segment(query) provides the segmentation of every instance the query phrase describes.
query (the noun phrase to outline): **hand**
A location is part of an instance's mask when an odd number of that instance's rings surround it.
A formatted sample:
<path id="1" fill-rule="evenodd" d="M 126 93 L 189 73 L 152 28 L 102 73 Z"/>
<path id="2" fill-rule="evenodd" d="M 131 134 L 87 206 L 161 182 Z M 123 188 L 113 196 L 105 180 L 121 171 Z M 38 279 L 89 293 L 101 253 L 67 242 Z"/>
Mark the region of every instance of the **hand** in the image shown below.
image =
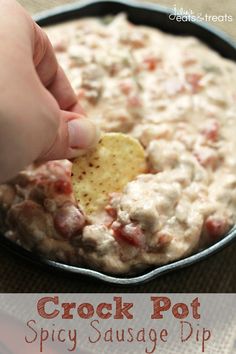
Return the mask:
<path id="1" fill-rule="evenodd" d="M 0 129 L 0 183 L 15 176 L 19 171 L 35 161 L 44 161 L 52 159 L 72 158 L 78 155 L 79 149 L 86 149 L 96 143 L 98 139 L 97 128 L 93 123 L 84 117 L 82 109 L 78 103 L 77 98 L 64 72 L 58 64 L 51 44 L 46 35 L 17 2 L 13 0 L 0 0 L 1 19 L 0 24 Z"/>

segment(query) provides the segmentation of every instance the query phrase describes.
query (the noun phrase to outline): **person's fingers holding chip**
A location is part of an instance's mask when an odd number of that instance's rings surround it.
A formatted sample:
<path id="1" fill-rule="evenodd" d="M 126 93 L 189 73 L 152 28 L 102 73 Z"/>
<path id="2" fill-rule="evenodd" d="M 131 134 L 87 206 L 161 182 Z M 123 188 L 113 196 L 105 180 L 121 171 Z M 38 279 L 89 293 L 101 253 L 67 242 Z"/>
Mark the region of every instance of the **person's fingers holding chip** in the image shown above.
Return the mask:
<path id="1" fill-rule="evenodd" d="M 63 70 L 58 63 L 52 46 L 45 32 L 35 23 L 33 23 L 34 29 L 33 58 L 36 71 L 43 85 L 52 95 L 56 100 L 61 110 L 58 114 L 59 120 L 59 125 L 56 136 L 52 144 L 46 148 L 38 159 L 38 161 L 42 161 L 61 158 L 72 158 L 77 156 L 80 149 L 86 149 L 95 144 L 98 140 L 98 130 L 93 123 L 86 119 L 84 119 L 85 114 L 79 103 L 76 95 L 72 88 L 70 83 Z M 65 110 L 69 111 L 74 113 L 68 113 Z M 80 116 L 73 114 L 78 113 Z"/>
<path id="2" fill-rule="evenodd" d="M 77 157 L 80 153 L 82 149 L 82 151 L 92 147 L 98 142 L 100 134 L 98 128 L 88 119 L 83 116 L 80 116 L 76 113 L 68 112 L 60 110 L 60 121 L 56 136 L 53 142 L 48 150 L 44 151 L 37 160 L 37 162 L 43 162 L 48 160 L 52 160 L 62 158 L 66 158 L 71 159 Z"/>
<path id="3" fill-rule="evenodd" d="M 70 83 L 63 70 L 58 63 L 51 43 L 48 38 L 47 35 L 36 23 L 32 22 L 33 26 L 34 35 L 33 36 L 33 59 L 36 70 L 39 77 L 42 83 L 47 89 L 54 97 L 58 103 L 60 108 L 64 110 L 72 110 L 77 113 L 84 114 L 84 112 L 78 101 L 78 99 Z"/>
<path id="4" fill-rule="evenodd" d="M 67 78 L 58 64 L 51 45 L 47 37 L 18 3 L 12 0 L 6 1 L 0 1 L 2 19 L 0 25 L 0 63 L 1 91 L 0 104 L 1 110 L 0 121 L 1 125 L 0 136 L 0 183 L 13 177 L 21 170 L 34 161 L 43 161 L 53 159 L 71 158 L 78 155 L 78 150 L 88 148 L 97 141 L 97 130 L 94 124 L 81 116 L 82 111 L 79 105 L 75 94 Z"/>

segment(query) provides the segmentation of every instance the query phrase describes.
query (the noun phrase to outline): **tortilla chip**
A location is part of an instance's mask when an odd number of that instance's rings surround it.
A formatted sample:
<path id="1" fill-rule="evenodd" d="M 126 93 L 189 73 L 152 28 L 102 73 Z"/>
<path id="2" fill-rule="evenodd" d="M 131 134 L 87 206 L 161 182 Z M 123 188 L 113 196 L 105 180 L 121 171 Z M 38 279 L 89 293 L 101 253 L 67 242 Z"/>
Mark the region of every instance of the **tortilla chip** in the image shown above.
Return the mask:
<path id="1" fill-rule="evenodd" d="M 107 204 L 109 200 L 109 194 L 113 192 L 121 192 L 128 182 L 132 181 L 140 174 L 146 172 L 145 151 L 137 140 L 127 135 L 119 133 L 108 133 L 103 135 L 97 146 L 88 152 L 83 156 L 77 158 L 73 161 L 72 172 L 72 182 L 74 194 L 76 199 L 86 214 L 92 214 L 104 208 Z"/>

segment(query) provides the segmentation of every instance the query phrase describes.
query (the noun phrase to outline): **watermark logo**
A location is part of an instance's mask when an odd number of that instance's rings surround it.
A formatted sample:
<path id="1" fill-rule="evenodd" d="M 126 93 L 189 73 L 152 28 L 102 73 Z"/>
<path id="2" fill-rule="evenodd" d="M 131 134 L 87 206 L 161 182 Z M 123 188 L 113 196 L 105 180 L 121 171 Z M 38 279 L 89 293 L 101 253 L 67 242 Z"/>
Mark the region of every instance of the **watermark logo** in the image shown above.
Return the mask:
<path id="1" fill-rule="evenodd" d="M 207 22 L 232 22 L 233 20 L 233 16 L 226 13 L 221 15 L 210 15 L 206 13 L 204 14 L 200 12 L 198 13 L 194 13 L 194 11 L 190 9 L 178 8 L 175 4 L 172 10 L 173 10 L 171 14 L 169 14 L 169 18 L 170 20 L 174 20 L 178 22 L 189 22 L 187 21 L 200 22 L 204 21 Z"/>

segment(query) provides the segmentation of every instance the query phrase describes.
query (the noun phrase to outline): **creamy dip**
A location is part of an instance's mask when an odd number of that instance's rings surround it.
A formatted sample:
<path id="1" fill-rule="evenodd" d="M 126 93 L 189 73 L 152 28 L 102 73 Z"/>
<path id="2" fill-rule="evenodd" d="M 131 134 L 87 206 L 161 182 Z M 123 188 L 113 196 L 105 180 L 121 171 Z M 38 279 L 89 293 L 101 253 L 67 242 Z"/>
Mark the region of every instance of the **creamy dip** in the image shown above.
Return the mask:
<path id="1" fill-rule="evenodd" d="M 70 179 L 70 161 L 50 162 L 40 166 L 30 167 L 10 183 L 0 186 L 1 212 L 5 221 L 2 226 L 6 236 L 26 248 L 42 254 L 51 259 L 74 264 L 84 265 L 111 273 L 121 273 L 134 272 L 149 266 L 159 265 L 184 257 L 202 247 L 214 242 L 224 235 L 236 221 L 236 88 L 236 65 L 218 54 L 193 37 L 176 37 L 148 27 L 132 25 L 123 14 L 110 19 L 98 19 L 90 18 L 49 27 L 46 31 L 53 44 L 59 61 L 69 78 L 87 115 L 96 121 L 104 132 L 116 131 L 129 134 L 138 139 L 145 148 L 149 172 L 139 176 L 125 187 L 122 193 L 112 193 L 107 207 L 94 218 L 88 217 L 74 199 Z"/>

